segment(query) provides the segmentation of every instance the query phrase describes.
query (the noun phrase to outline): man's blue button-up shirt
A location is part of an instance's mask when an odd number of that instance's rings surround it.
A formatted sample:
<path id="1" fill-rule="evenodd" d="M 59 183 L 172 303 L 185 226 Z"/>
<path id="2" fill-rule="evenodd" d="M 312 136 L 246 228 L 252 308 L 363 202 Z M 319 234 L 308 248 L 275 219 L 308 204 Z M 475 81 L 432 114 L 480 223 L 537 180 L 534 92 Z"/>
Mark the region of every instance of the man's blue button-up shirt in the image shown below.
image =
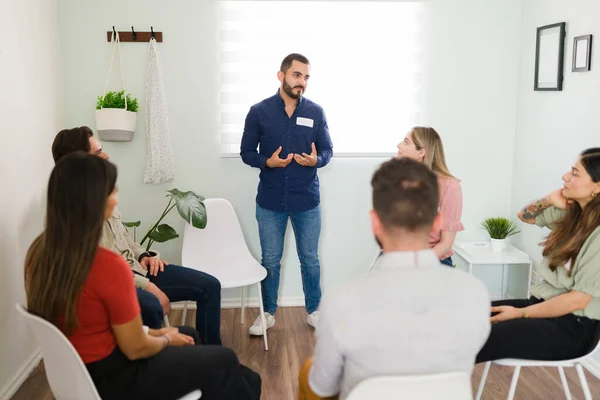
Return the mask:
<path id="1" fill-rule="evenodd" d="M 317 169 L 328 164 L 332 156 L 332 144 L 325 115 L 321 106 L 303 97 L 299 99 L 296 109 L 291 117 L 286 114 L 284 102 L 278 91 L 275 95 L 252 106 L 246 118 L 240 154 L 244 163 L 261 169 L 260 178 L 256 200 L 260 207 L 274 211 L 291 212 L 307 211 L 320 204 L 319 184 Z M 284 168 L 268 168 L 265 163 L 280 146 L 283 146 L 279 157 L 286 158 L 290 152 L 294 154 L 311 153 L 311 143 L 314 143 L 318 154 L 317 164 L 313 167 L 302 166 L 294 160 Z"/>

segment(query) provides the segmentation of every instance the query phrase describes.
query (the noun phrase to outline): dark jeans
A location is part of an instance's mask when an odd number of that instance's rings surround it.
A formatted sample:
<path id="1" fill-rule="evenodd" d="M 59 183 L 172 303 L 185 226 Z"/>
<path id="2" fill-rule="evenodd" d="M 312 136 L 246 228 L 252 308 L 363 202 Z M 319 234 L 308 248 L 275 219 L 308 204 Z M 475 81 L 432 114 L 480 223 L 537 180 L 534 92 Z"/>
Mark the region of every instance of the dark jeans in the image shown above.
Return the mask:
<path id="1" fill-rule="evenodd" d="M 155 329 L 161 328 L 163 319 L 163 314 L 162 307 L 157 297 L 150 293 L 142 289 L 138 288 L 136 290 L 139 304 L 141 309 L 141 315 L 143 323 L 150 328 Z"/>
<path id="2" fill-rule="evenodd" d="M 451 267 L 453 267 L 453 262 L 451 257 L 447 257 L 446 259 L 440 260 L 441 264 Z"/>
<path id="3" fill-rule="evenodd" d="M 234 350 L 220 346 L 197 345 L 191 346 L 168 347 L 156 355 L 147 359 L 130 360 L 117 348 L 106 358 L 86 365 L 100 395 L 103 400 L 148 399 L 165 400 L 176 399 L 199 388 L 202 392 L 202 400 L 259 400 L 261 391 L 261 378 L 257 373 L 240 364 Z M 197 332 L 191 327 L 180 327 L 180 332 L 192 336 L 198 344 Z"/>
<path id="4" fill-rule="evenodd" d="M 476 363 L 507 358 L 514 358 L 540 360 L 562 360 L 574 358 L 587 354 L 593 345 L 597 329 L 598 321 L 572 314 L 568 314 L 557 318 L 521 318 L 492 324 L 491 332 L 486 343 L 477 356 Z M 492 302 L 492 306 L 508 305 L 520 308 L 544 301 L 531 296 L 531 299 L 502 300 Z"/>
<path id="5" fill-rule="evenodd" d="M 196 329 L 203 342 L 207 344 L 221 344 L 220 331 L 221 291 L 220 283 L 214 276 L 189 268 L 170 264 L 165 267 L 163 272 L 159 272 L 156 277 L 149 274 L 147 276 L 151 282 L 164 292 L 171 302 L 184 301 L 196 301 Z M 138 296 L 142 310 L 142 318 L 146 314 L 151 316 L 148 324 L 144 323 L 150 327 L 149 323 L 156 323 L 156 303 L 152 301 L 142 304 L 142 299 Z M 162 322 L 162 308 L 159 318 Z"/>

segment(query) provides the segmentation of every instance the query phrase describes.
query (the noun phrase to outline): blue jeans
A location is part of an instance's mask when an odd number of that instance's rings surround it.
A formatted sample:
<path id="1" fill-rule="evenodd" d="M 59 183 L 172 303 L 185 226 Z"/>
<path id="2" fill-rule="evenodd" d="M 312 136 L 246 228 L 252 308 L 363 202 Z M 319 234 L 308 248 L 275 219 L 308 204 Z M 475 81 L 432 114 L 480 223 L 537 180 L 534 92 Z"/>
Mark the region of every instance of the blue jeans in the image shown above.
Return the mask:
<path id="1" fill-rule="evenodd" d="M 163 272 L 159 272 L 156 276 L 147 275 L 148 279 L 164 292 L 171 302 L 186 301 L 195 301 L 197 306 L 196 313 L 196 329 L 203 343 L 208 344 L 221 345 L 220 328 L 221 302 L 221 286 L 219 281 L 215 277 L 200 271 L 176 265 L 170 264 L 165 267 Z"/>
<path id="2" fill-rule="evenodd" d="M 291 213 L 274 211 L 263 208 L 256 204 L 256 218 L 258 223 L 261 248 L 262 265 L 267 269 L 267 276 L 261 283 L 264 311 L 273 315 L 277 308 L 278 293 L 280 277 L 281 261 L 284 245 L 284 240 L 288 219 L 291 219 L 292 227 L 295 235 L 297 252 L 300 261 L 302 281 L 305 300 L 306 311 L 310 314 L 318 309 L 321 297 L 320 278 L 320 265 L 318 255 L 318 248 L 321 226 L 321 220 L 320 205 L 308 211 Z"/>
<path id="3" fill-rule="evenodd" d="M 138 300 L 141 310 L 142 323 L 152 329 L 160 329 L 163 321 L 163 314 L 162 307 L 157 297 L 143 289 L 137 288 L 137 294 Z"/>
<path id="4" fill-rule="evenodd" d="M 448 257 L 439 261 L 446 266 L 453 267 L 452 257 Z"/>

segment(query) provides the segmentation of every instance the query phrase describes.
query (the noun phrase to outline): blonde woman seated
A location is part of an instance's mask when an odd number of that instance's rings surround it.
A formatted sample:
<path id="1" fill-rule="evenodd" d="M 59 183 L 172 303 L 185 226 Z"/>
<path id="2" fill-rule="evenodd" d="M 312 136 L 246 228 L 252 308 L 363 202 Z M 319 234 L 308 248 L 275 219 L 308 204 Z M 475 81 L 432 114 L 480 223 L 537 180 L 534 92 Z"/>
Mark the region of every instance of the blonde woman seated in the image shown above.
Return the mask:
<path id="1" fill-rule="evenodd" d="M 126 261 L 119 255 L 99 246 L 105 219 L 111 216 L 117 203 L 116 186 L 117 170 L 113 164 L 97 156 L 78 152 L 66 156 L 57 162 L 49 180 L 45 229 L 28 250 L 25 266 L 25 279 L 28 311 L 56 325 L 68 337 L 85 364 L 102 399 L 176 399 L 196 389 L 202 390 L 202 399 L 259 400 L 261 381 L 259 375 L 241 365 L 233 351 L 219 345 L 193 346 L 199 339 L 194 328 L 166 328 L 144 332 L 132 273 Z"/>
<path id="2" fill-rule="evenodd" d="M 452 267 L 453 263 L 451 257 L 453 253 L 452 248 L 457 232 L 465 230 L 460 220 L 462 213 L 462 191 L 459 180 L 450 173 L 446 163 L 442 140 L 436 130 L 430 127 L 417 127 L 413 128 L 409 134 L 398 144 L 397 158 L 407 157 L 423 163 L 436 174 L 439 187 L 439 211 L 442 216 L 442 224 L 431 232 L 429 238 L 429 244 L 443 264 Z"/>
<path id="3" fill-rule="evenodd" d="M 600 148 L 593 148 L 583 151 L 571 169 L 562 176 L 565 186 L 526 206 L 518 215 L 520 219 L 527 223 L 550 228 L 551 232 L 544 242 L 543 259 L 538 268 L 538 272 L 545 281 L 533 287 L 531 299 L 504 300 L 492 302 L 492 330 L 487 342 L 478 355 L 476 363 L 506 358 L 515 358 L 545 360 L 559 360 L 575 358 L 587 354 L 591 349 L 600 316 Z"/>

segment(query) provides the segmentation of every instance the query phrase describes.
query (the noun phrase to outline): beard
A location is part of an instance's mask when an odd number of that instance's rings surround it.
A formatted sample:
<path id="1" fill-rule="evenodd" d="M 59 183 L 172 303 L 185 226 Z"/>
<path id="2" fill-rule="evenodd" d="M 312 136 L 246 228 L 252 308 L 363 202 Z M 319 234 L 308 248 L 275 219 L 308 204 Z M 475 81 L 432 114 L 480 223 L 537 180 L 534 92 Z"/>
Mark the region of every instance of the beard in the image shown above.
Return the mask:
<path id="1" fill-rule="evenodd" d="M 294 99 L 298 99 L 302 97 L 304 91 L 304 87 L 302 86 L 291 87 L 284 78 L 282 88 L 285 93 L 290 97 Z M 294 89 L 302 89 L 300 93 L 298 93 L 294 92 Z"/>

